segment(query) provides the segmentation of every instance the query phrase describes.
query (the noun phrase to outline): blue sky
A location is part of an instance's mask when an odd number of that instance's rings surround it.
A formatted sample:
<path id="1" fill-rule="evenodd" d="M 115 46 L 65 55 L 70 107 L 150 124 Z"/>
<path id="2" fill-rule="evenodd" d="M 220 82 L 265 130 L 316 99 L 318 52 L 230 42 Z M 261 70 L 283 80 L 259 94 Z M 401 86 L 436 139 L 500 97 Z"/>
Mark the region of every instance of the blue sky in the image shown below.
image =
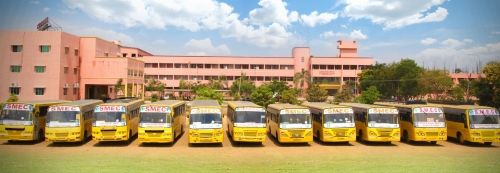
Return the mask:
<path id="1" fill-rule="evenodd" d="M 139 47 L 154 54 L 169 55 L 228 55 L 289 56 L 293 46 L 310 46 L 314 56 L 337 56 L 336 41 L 340 39 L 356 39 L 359 44 L 359 55 L 369 57 L 374 57 L 377 62 L 391 62 L 404 58 L 411 58 L 428 67 L 452 68 L 456 66 L 469 71 L 475 70 L 477 64 L 500 59 L 500 9 L 500 1 L 492 0 L 473 1 L 467 0 L 429 0 L 407 1 L 385 0 L 351 0 L 331 1 L 317 0 L 313 1 L 295 0 L 288 1 L 274 0 L 135 0 L 128 1 L 114 0 L 88 0 L 84 1 L 72 0 L 53 1 L 35 0 L 11 0 L 3 2 L 0 11 L 0 29 L 35 30 L 36 23 L 47 16 L 60 26 L 67 32 L 83 36 L 96 36 L 111 40 L 119 40 L 125 45 Z"/>

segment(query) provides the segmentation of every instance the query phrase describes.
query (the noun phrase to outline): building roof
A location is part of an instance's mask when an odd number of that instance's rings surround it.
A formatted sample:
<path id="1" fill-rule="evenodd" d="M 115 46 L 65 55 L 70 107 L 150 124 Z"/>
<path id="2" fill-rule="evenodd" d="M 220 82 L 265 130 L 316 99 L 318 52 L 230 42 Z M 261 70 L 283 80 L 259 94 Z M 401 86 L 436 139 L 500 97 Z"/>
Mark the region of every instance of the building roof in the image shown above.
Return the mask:
<path id="1" fill-rule="evenodd" d="M 339 108 L 348 108 L 349 106 L 342 105 L 338 105 L 330 104 L 322 102 L 306 102 L 301 105 L 304 106 L 311 108 L 320 109 Z"/>

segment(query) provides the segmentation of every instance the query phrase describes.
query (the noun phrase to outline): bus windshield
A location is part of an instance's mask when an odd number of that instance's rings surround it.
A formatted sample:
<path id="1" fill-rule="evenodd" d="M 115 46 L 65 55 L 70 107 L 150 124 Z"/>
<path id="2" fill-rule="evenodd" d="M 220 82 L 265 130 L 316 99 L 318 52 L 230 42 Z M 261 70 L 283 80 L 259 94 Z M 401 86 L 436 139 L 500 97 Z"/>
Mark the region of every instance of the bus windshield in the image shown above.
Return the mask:
<path id="1" fill-rule="evenodd" d="M 369 127 L 373 127 L 390 128 L 397 128 L 399 127 L 398 122 L 398 115 L 396 114 L 368 114 L 368 122 Z"/>
<path id="2" fill-rule="evenodd" d="M 353 123 L 353 114 L 325 114 L 324 117 L 324 123 Z"/>
<path id="3" fill-rule="evenodd" d="M 311 123 L 310 119 L 310 115 L 308 114 L 281 114 L 280 117 L 280 123 L 285 124 L 309 124 Z"/>
<path id="4" fill-rule="evenodd" d="M 140 119 L 140 123 L 170 123 L 170 116 L 166 113 L 159 113 L 143 112 L 145 113 L 141 113 Z"/>
<path id="5" fill-rule="evenodd" d="M 235 117 L 235 123 L 265 123 L 265 112 L 244 111 L 237 111 Z"/>
<path id="6" fill-rule="evenodd" d="M 80 113 L 76 111 L 54 111 L 52 112 L 48 112 L 48 117 L 47 122 L 78 122 L 76 114 Z"/>
<path id="7" fill-rule="evenodd" d="M 499 119 L 499 115 L 470 115 L 470 119 L 471 127 L 474 128 L 500 128 Z"/>
<path id="8" fill-rule="evenodd" d="M 221 115 L 216 113 L 202 113 L 200 114 L 191 114 L 190 120 L 190 124 L 222 124 Z"/>
<path id="9" fill-rule="evenodd" d="M 0 117 L 0 120 L 5 120 L 22 121 L 31 121 L 31 112 L 27 110 L 2 110 Z"/>
<path id="10" fill-rule="evenodd" d="M 445 127 L 445 121 L 443 113 L 415 113 L 414 116 L 414 122 L 416 127 Z"/>
<path id="11" fill-rule="evenodd" d="M 100 122 L 98 121 L 105 122 L 122 122 L 125 120 L 123 119 L 122 118 L 122 114 L 124 114 L 124 112 L 95 112 L 94 115 L 94 122 Z"/>

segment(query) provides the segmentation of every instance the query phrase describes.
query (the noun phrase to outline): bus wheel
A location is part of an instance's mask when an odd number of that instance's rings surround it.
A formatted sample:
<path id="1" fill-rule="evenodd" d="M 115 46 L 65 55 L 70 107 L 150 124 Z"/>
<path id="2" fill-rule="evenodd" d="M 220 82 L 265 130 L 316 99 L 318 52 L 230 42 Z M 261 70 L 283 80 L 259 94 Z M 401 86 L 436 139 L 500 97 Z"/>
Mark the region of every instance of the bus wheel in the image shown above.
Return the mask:
<path id="1" fill-rule="evenodd" d="M 429 142 L 433 145 L 436 145 L 437 143 L 437 141 L 431 141 Z"/>
<path id="2" fill-rule="evenodd" d="M 493 145 L 492 144 L 492 142 L 484 142 L 484 145 L 489 146 Z"/>
<path id="3" fill-rule="evenodd" d="M 321 141 L 320 132 L 318 130 L 316 134 L 318 141 Z"/>
<path id="4" fill-rule="evenodd" d="M 402 141 L 406 143 L 410 143 L 409 142 L 408 132 L 406 131 L 404 131 L 402 137 Z"/>
<path id="5" fill-rule="evenodd" d="M 363 140 L 362 134 L 363 136 L 363 134 L 361 130 L 358 132 L 358 137 L 357 135 L 358 141 L 362 142 Z"/>
<path id="6" fill-rule="evenodd" d="M 37 140 L 41 142 L 44 141 L 44 133 L 41 129 L 38 133 L 38 139 Z"/>
<path id="7" fill-rule="evenodd" d="M 129 131 L 129 136 L 128 141 L 131 142 L 132 140 L 132 131 Z"/>
<path id="8" fill-rule="evenodd" d="M 460 144 L 464 144 L 464 140 L 461 134 L 462 133 L 457 133 L 457 142 Z"/>

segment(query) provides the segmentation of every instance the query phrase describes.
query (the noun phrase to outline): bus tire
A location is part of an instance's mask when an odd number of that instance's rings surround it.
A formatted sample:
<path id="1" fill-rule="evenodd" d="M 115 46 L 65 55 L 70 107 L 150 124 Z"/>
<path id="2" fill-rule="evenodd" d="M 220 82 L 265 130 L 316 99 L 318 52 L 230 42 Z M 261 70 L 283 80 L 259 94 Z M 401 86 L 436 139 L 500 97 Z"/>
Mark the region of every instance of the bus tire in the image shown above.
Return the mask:
<path id="1" fill-rule="evenodd" d="M 132 131 L 130 129 L 129 134 L 128 141 L 131 142 L 132 140 Z"/>
<path id="2" fill-rule="evenodd" d="M 406 143 L 409 143 L 409 139 L 408 132 L 405 130 L 403 133 L 402 137 L 402 141 Z"/>
<path id="3" fill-rule="evenodd" d="M 363 136 L 362 130 L 359 130 L 358 135 L 358 140 L 359 142 L 363 142 L 363 138 L 362 134 Z"/>
<path id="4" fill-rule="evenodd" d="M 460 132 L 457 132 L 457 142 L 460 144 L 464 144 L 465 142 Z"/>
<path id="5" fill-rule="evenodd" d="M 492 142 L 484 142 L 484 145 L 489 146 L 493 145 L 492 144 Z"/>
<path id="6" fill-rule="evenodd" d="M 38 139 L 36 139 L 40 142 L 43 142 L 44 140 L 44 134 L 43 130 L 39 130 L 38 135 Z"/>
<path id="7" fill-rule="evenodd" d="M 321 141 L 320 132 L 318 130 L 316 134 L 318 141 Z"/>
<path id="8" fill-rule="evenodd" d="M 429 142 L 433 145 L 436 145 L 437 143 L 437 141 L 431 141 Z"/>

